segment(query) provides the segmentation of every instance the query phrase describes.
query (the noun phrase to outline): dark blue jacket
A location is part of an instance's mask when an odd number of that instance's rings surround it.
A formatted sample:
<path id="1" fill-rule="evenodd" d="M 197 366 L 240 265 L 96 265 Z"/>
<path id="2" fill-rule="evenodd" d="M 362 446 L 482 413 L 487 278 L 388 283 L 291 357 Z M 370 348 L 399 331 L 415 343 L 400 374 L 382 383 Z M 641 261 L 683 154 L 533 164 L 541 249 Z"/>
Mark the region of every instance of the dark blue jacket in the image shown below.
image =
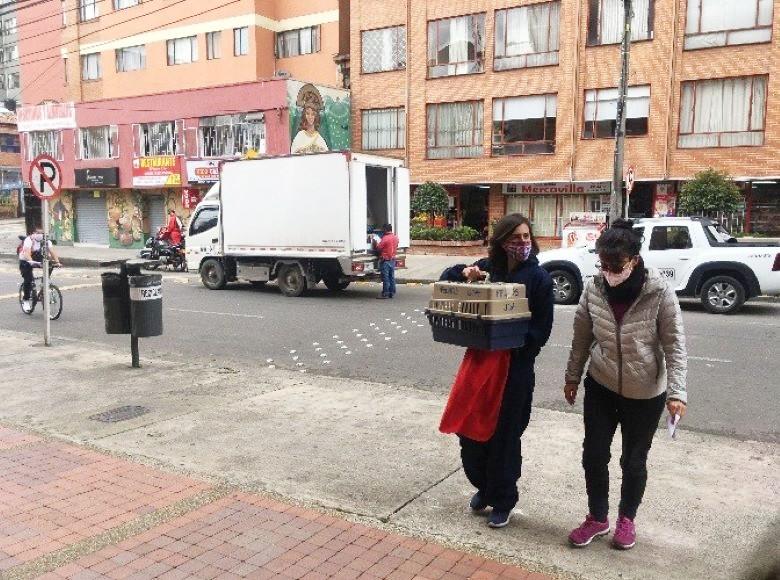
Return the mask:
<path id="1" fill-rule="evenodd" d="M 536 256 L 530 256 L 527 260 L 521 263 L 512 271 L 507 273 L 496 271 L 491 267 L 490 260 L 486 258 L 474 263 L 482 270 L 489 273 L 491 282 L 504 282 L 524 284 L 526 288 L 526 295 L 529 300 L 529 308 L 532 314 L 525 346 L 514 353 L 513 359 L 518 358 L 524 359 L 532 364 L 535 358 L 549 338 L 552 329 L 554 304 L 553 285 L 550 275 L 540 266 Z M 439 280 L 458 282 L 464 281 L 463 272 L 466 264 L 459 264 L 445 270 Z"/>

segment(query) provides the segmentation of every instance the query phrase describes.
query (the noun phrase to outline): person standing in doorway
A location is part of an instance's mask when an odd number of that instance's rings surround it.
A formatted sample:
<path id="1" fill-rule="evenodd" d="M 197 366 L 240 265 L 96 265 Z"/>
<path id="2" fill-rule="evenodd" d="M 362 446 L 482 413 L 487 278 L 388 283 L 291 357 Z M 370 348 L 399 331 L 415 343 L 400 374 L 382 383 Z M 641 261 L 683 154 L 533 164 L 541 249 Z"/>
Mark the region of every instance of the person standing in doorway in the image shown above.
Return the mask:
<path id="1" fill-rule="evenodd" d="M 395 296 L 396 290 L 395 275 L 396 257 L 399 244 L 399 239 L 393 232 L 392 224 L 385 224 L 383 228 L 384 233 L 380 241 L 375 244 L 375 248 L 379 255 L 379 263 L 383 286 L 381 295 L 376 298 L 380 299 L 391 299 Z"/>
<path id="2" fill-rule="evenodd" d="M 616 528 L 612 543 L 618 549 L 631 549 L 636 543 L 635 517 L 643 497 L 648 477 L 647 458 L 664 406 L 675 423 L 685 415 L 687 403 L 686 373 L 687 358 L 681 310 L 674 290 L 656 269 L 646 268 L 640 255 L 642 238 L 631 221 L 618 219 L 597 239 L 596 248 L 599 258 L 598 273 L 587 281 L 575 315 L 572 345 L 565 376 L 564 397 L 570 405 L 574 404 L 586 362 L 591 360 L 584 382 L 584 436 L 582 462 L 584 470 L 589 512 L 584 522 L 569 534 L 569 541 L 573 547 L 586 547 L 594 538 L 608 534 L 610 530 L 608 515 L 610 448 L 617 426 L 621 427 L 622 449 L 620 461 L 622 481 Z"/>

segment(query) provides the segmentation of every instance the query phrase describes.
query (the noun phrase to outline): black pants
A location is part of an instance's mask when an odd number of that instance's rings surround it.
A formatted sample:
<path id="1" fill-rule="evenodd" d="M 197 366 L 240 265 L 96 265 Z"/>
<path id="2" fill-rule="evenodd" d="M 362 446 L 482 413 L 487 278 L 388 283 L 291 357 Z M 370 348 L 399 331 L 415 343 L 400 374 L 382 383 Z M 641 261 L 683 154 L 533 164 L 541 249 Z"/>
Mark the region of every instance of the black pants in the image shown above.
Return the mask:
<path id="1" fill-rule="evenodd" d="M 533 367 L 533 359 L 527 360 L 513 358 L 501 405 L 496 431 L 488 442 L 479 442 L 460 436 L 461 456 L 465 474 L 473 486 L 477 488 L 488 505 L 499 511 L 511 511 L 518 502 L 517 482 L 521 474 L 522 461 L 521 448 L 521 437 L 529 423 L 535 378 Z"/>
<path id="2" fill-rule="evenodd" d="M 23 280 L 23 300 L 29 300 L 30 298 L 34 275 L 32 266 L 26 261 L 20 259 L 19 263 L 19 267 Z"/>
<path id="3" fill-rule="evenodd" d="M 590 513 L 599 521 L 604 521 L 608 515 L 609 474 L 608 465 L 611 457 L 610 448 L 617 426 L 621 425 L 622 451 L 620 462 L 623 474 L 619 513 L 633 520 L 643 497 L 647 480 L 647 458 L 666 400 L 666 394 L 650 399 L 629 399 L 609 390 L 588 376 L 585 380 L 584 414 L 585 434 L 582 463 L 584 468 Z"/>

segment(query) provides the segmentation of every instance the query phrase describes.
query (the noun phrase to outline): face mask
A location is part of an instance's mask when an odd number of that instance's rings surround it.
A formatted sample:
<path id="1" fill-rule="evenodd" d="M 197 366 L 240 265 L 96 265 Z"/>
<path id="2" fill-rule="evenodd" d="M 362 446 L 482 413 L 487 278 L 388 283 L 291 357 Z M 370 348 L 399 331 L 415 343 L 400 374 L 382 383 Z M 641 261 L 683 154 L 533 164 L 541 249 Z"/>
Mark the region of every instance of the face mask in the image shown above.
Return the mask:
<path id="1" fill-rule="evenodd" d="M 511 242 L 503 245 L 503 248 L 509 257 L 519 262 L 524 262 L 531 255 L 532 245 L 527 242 Z"/>
<path id="2" fill-rule="evenodd" d="M 36 242 L 42 242 L 43 238 L 43 234 L 37 233 L 35 234 L 33 234 L 32 239 Z"/>
<path id="3" fill-rule="evenodd" d="M 606 271 L 603 272 L 603 275 L 609 286 L 613 288 L 623 283 L 629 278 L 633 271 L 634 267 L 630 266 L 625 268 L 622 272 L 616 274 L 612 272 Z"/>

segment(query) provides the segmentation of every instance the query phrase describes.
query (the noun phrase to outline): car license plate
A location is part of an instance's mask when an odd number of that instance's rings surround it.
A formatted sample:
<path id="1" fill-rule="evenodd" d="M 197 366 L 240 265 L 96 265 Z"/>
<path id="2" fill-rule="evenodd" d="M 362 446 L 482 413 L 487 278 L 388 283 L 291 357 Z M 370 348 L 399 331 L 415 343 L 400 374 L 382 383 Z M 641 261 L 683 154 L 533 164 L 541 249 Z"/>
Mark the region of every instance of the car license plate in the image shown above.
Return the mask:
<path id="1" fill-rule="evenodd" d="M 672 279 L 675 277 L 675 270 L 670 268 L 661 268 L 663 269 L 659 269 L 659 272 L 663 278 Z"/>

